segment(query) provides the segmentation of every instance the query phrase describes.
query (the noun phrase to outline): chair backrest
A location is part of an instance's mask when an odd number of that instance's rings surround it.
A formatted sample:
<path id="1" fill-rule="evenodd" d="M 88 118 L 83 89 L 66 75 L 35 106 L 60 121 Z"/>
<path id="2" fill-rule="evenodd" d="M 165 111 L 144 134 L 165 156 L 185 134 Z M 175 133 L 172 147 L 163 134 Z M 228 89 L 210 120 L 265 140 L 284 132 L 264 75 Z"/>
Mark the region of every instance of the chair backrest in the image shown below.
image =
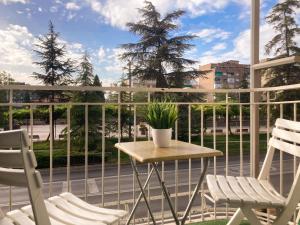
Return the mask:
<path id="1" fill-rule="evenodd" d="M 258 178 L 261 179 L 267 179 L 270 172 L 272 162 L 274 155 L 276 149 L 281 151 L 295 156 L 300 158 L 300 145 L 299 147 L 300 141 L 300 122 L 292 121 L 284 119 L 278 118 L 275 123 L 275 125 L 272 131 L 272 136 L 268 143 L 268 150 L 260 174 Z"/>
<path id="2" fill-rule="evenodd" d="M 28 189 L 29 196 L 33 211 L 36 225 L 51 225 L 49 217 L 46 209 L 42 192 L 42 186 L 43 182 L 40 173 L 36 170 L 37 164 L 36 159 L 33 151 L 29 149 L 29 139 L 26 130 L 12 130 L 10 131 L 6 131 L 0 132 L 0 183 L 3 184 L 13 186 L 27 187 Z"/>
<path id="3" fill-rule="evenodd" d="M 268 149 L 267 154 L 258 179 L 267 179 L 269 175 L 274 155 L 275 150 L 279 150 L 286 153 L 290 154 L 296 157 L 300 157 L 300 122 L 292 121 L 280 118 L 276 120 L 275 125 L 272 132 L 272 136 L 268 143 Z M 274 224 L 286 224 L 284 221 L 292 216 L 296 207 L 300 200 L 300 163 L 298 166 L 294 179 L 293 183 L 290 189 L 290 191 L 286 200 L 286 205 L 284 209 L 280 212 Z"/>
<path id="4" fill-rule="evenodd" d="M 274 127 L 272 133 L 272 137 L 269 141 L 269 145 L 274 147 L 274 148 L 297 157 L 300 157 L 300 146 L 295 144 L 300 144 L 300 122 L 292 121 L 284 119 L 277 119 Z"/>

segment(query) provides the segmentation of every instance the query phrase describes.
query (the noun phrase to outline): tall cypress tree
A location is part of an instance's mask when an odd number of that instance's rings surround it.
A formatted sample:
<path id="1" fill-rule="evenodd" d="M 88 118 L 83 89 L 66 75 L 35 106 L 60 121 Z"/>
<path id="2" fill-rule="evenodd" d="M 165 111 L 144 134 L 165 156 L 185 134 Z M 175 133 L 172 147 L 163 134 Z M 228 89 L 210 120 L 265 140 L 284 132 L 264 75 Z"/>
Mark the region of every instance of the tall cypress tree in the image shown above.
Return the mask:
<path id="1" fill-rule="evenodd" d="M 139 9 L 142 19 L 136 23 L 128 23 L 127 26 L 131 32 L 140 37 L 137 43 L 133 43 L 123 44 L 122 47 L 127 51 L 120 57 L 125 61 L 131 60 L 134 64 L 139 66 L 132 69 L 132 76 L 136 77 L 142 81 L 147 80 L 156 80 L 156 87 L 183 87 L 185 81 L 186 81 L 200 75 L 200 72 L 192 68 L 192 65 L 196 63 L 196 61 L 184 58 L 184 53 L 193 47 L 189 42 L 195 38 L 195 36 L 189 35 L 175 36 L 174 33 L 179 28 L 175 21 L 182 16 L 185 12 L 181 10 L 177 10 L 162 16 L 150 1 L 145 1 L 145 5 L 144 8 Z"/>

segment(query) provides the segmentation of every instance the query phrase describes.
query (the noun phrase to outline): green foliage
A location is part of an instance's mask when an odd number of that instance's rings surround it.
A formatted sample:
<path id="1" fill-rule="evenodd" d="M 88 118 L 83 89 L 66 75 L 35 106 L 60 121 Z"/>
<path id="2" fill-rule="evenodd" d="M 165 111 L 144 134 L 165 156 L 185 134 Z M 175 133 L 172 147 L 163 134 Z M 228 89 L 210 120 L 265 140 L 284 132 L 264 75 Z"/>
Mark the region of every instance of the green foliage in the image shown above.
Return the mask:
<path id="1" fill-rule="evenodd" d="M 297 12 L 300 8 L 300 0 L 285 0 L 283 1 L 279 1 L 272 9 L 266 18 L 266 22 L 272 26 L 276 32 L 273 38 L 266 44 L 265 49 L 268 55 L 274 56 L 271 60 L 287 57 L 294 55 L 300 55 L 300 48 L 296 41 L 296 37 L 300 35 L 300 29 L 297 23 Z M 266 81 L 265 86 L 268 87 L 281 86 L 295 84 L 299 83 L 300 67 L 295 64 L 288 64 L 267 69 L 262 72 Z M 299 94 L 299 90 L 285 90 L 287 91 L 277 92 L 274 101 L 289 101 L 298 100 L 300 96 Z M 293 104 L 285 104 L 283 109 L 285 116 L 283 117 L 292 119 L 291 115 L 293 115 Z M 273 117 L 278 117 L 279 113 L 273 115 Z"/>
<path id="2" fill-rule="evenodd" d="M 177 121 L 178 115 L 177 106 L 174 104 L 166 100 L 162 102 L 155 101 L 149 104 L 148 109 L 146 116 L 146 120 L 151 127 L 155 129 L 167 129 L 172 128 L 175 124 L 176 119 Z"/>
<path id="3" fill-rule="evenodd" d="M 101 137 L 101 115 L 102 111 L 100 106 L 90 105 L 86 112 L 85 106 L 79 105 L 74 105 L 71 109 L 71 131 L 72 143 L 77 146 L 82 150 L 84 149 L 85 141 L 85 115 L 87 111 L 88 117 L 88 146 L 89 150 L 95 150 L 100 145 Z M 93 66 L 90 62 L 89 56 L 86 52 L 81 59 L 80 65 L 79 74 L 77 78 L 77 84 L 81 86 L 97 86 L 101 87 L 101 83 L 98 76 L 94 74 Z M 105 101 L 104 94 L 102 91 L 82 91 L 74 93 L 73 98 L 73 102 L 78 102 L 82 103 L 91 102 L 96 102 L 101 103 Z M 65 133 L 68 130 L 64 130 Z"/>
<path id="4" fill-rule="evenodd" d="M 281 1 L 274 6 L 269 14 L 266 18 L 267 23 L 271 24 L 277 32 L 275 36 L 266 44 L 265 48 L 267 54 L 270 54 L 273 50 L 276 56 L 282 55 L 289 56 L 295 53 L 300 53 L 300 49 L 295 40 L 295 37 L 300 34 L 300 29 L 297 24 L 296 19 L 296 10 L 300 8 L 300 0 L 285 0 Z"/>
<path id="5" fill-rule="evenodd" d="M 30 119 L 30 109 L 26 108 L 22 108 L 24 109 L 14 109 L 12 112 L 12 114 L 13 118 L 22 124 L 23 121 Z M 42 107 L 34 109 L 33 108 L 33 113 L 35 117 L 43 120 L 46 122 L 49 120 L 49 107 Z M 53 119 L 55 120 L 59 118 L 65 118 L 66 107 L 64 106 L 57 106 L 55 107 L 54 108 L 53 115 Z M 8 120 L 9 114 L 8 112 L 5 112 L 3 115 L 6 120 Z"/>
<path id="6" fill-rule="evenodd" d="M 44 73 L 36 72 L 32 73 L 36 79 L 41 80 L 44 84 L 49 85 L 65 85 L 71 82 L 71 76 L 74 71 L 75 73 L 74 67 L 74 63 L 70 58 L 66 59 L 66 49 L 65 45 L 61 45 L 59 42 L 59 33 L 55 32 L 54 27 L 50 20 L 49 25 L 48 33 L 43 36 L 38 37 L 38 44 L 34 45 L 37 47 L 34 50 L 37 56 L 41 58 L 41 61 L 33 62 L 37 65 L 45 72 Z M 52 101 L 54 97 L 52 93 Z"/>
<path id="7" fill-rule="evenodd" d="M 300 8 L 300 0 L 284 0 L 286 1 L 281 1 L 274 6 L 269 14 L 266 18 L 266 22 L 272 26 L 276 32 L 275 36 L 265 45 L 266 54 L 274 56 L 271 60 L 300 54 L 300 49 L 296 42 L 296 37 L 300 35 L 300 29 L 298 26 L 296 18 L 296 10 Z M 265 86 L 269 87 L 272 86 L 290 85 L 291 84 L 299 83 L 299 79 L 300 67 L 292 64 L 287 64 L 289 65 L 284 65 L 270 68 L 263 71 L 267 82 L 266 82 Z M 276 100 L 279 101 L 296 100 L 295 97 L 299 98 L 299 94 L 295 93 L 295 91 L 290 91 L 282 94 L 278 94 Z"/>
<path id="8" fill-rule="evenodd" d="M 139 40 L 135 43 L 122 44 L 122 47 L 127 51 L 120 57 L 127 62 L 130 61 L 132 64 L 132 71 L 131 75 L 139 79 L 141 82 L 146 81 L 156 81 L 156 87 L 183 87 L 186 81 L 187 81 L 202 74 L 191 66 L 197 62 L 193 60 L 184 58 L 186 51 L 190 50 L 194 45 L 189 42 L 196 37 L 192 35 L 179 35 L 175 36 L 174 34 L 178 32 L 179 25 L 176 23 L 178 19 L 186 13 L 181 10 L 177 10 L 167 13 L 163 16 L 159 13 L 153 4 L 149 1 L 145 1 L 145 6 L 139 10 L 142 19 L 136 23 L 128 23 L 127 26 L 130 31 L 139 37 Z"/>

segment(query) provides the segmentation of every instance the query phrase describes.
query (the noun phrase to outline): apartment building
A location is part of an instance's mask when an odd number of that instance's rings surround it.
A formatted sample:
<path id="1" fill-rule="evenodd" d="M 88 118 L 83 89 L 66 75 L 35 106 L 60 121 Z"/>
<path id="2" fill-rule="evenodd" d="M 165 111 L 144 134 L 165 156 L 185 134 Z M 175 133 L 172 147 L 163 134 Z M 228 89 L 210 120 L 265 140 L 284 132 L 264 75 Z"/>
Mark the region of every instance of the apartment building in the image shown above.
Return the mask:
<path id="1" fill-rule="evenodd" d="M 198 87 L 204 89 L 219 89 L 236 88 L 240 88 L 244 85 L 249 83 L 250 65 L 246 64 L 240 64 L 239 61 L 234 60 L 230 60 L 225 62 L 219 63 L 212 63 L 200 66 L 200 71 L 206 71 L 206 77 L 200 78 L 198 80 Z"/>

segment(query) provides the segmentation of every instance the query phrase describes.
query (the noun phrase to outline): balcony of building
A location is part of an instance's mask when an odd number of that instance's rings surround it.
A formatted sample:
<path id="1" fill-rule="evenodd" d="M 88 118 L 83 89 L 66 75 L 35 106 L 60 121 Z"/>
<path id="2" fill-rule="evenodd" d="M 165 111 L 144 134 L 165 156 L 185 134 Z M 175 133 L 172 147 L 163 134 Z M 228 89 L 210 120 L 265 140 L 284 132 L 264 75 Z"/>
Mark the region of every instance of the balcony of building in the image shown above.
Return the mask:
<path id="1" fill-rule="evenodd" d="M 207 174 L 222 174 L 228 176 L 255 176 L 264 158 L 267 148 L 267 140 L 270 138 L 275 119 L 280 117 L 292 120 L 299 120 L 300 99 L 284 99 L 292 92 L 299 92 L 300 84 L 295 85 L 266 88 L 236 89 L 214 89 L 210 90 L 194 89 L 174 89 L 111 87 L 69 87 L 59 86 L 55 87 L 11 85 L 1 87 L 1 93 L 7 97 L 0 105 L 6 116 L 2 125 L 4 129 L 22 128 L 27 130 L 30 137 L 31 149 L 35 152 L 38 164 L 44 180 L 44 196 L 52 196 L 69 191 L 93 204 L 110 208 L 118 208 L 130 211 L 137 198 L 139 191 L 127 156 L 114 148 L 114 144 L 123 141 L 151 140 L 150 129 L 143 118 L 148 103 L 158 96 L 173 96 L 174 102 L 182 114 L 173 129 L 173 139 L 180 140 L 222 151 L 225 155 L 211 160 Z M 177 214 L 181 216 L 187 203 L 203 166 L 203 160 L 182 160 L 163 163 L 159 165 L 168 188 Z M 188 218 L 189 223 L 230 218 L 236 210 L 225 205 L 219 205 L 212 203 L 205 181 Z M 272 167 L 270 179 L 280 194 L 287 195 L 298 164 L 297 159 L 286 155 L 276 155 Z M 157 221 L 164 223 L 172 223 L 171 213 L 165 202 L 159 185 L 154 178 L 147 187 L 147 195 Z M 65 102 L 49 102 L 36 99 L 36 93 L 63 92 L 70 94 L 103 93 L 106 100 L 101 102 L 80 102 L 70 99 Z M 1 186 L 0 207 L 7 211 L 28 204 L 27 190 L 23 188 Z M 134 223 L 152 223 L 143 202 L 134 215 Z M 253 141 L 253 108 L 258 109 L 259 119 L 258 133 Z M 143 182 L 149 172 L 149 165 L 139 165 Z M 260 212 L 262 218 L 272 218 L 274 211 Z M 214 102 L 206 102 L 206 95 L 213 95 Z M 75 129 L 80 129 L 80 136 L 72 137 Z M 250 101 L 252 95 L 260 96 L 254 103 Z M 254 153 L 254 141 L 258 142 L 258 147 Z M 27 101 L 20 101 L 21 96 L 27 96 Z"/>

